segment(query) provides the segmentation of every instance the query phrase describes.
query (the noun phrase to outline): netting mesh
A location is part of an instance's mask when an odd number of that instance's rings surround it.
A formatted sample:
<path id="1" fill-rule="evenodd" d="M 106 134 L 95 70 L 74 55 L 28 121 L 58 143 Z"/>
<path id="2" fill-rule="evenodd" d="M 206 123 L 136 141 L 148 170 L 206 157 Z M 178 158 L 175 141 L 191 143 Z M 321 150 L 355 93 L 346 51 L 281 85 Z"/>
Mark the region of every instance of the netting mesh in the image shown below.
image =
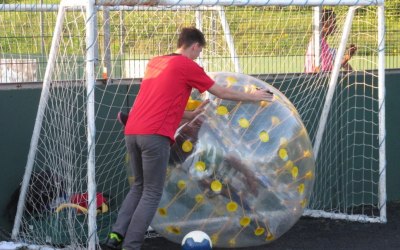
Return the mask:
<path id="1" fill-rule="evenodd" d="M 138 78 L 142 78 L 147 60 L 156 55 L 173 53 L 179 28 L 198 25 L 205 34 L 208 44 L 198 62 L 209 72 L 218 71 L 238 71 L 254 75 L 276 87 L 287 96 L 298 110 L 311 138 L 314 143 L 330 79 L 330 73 L 304 74 L 304 57 L 312 32 L 312 9 L 305 7 L 233 7 L 223 8 L 215 7 L 179 8 L 168 6 L 163 8 L 151 7 L 126 11 L 97 12 L 97 20 L 99 25 L 97 37 L 98 57 L 95 74 L 98 79 L 94 92 L 95 97 L 96 153 L 95 163 L 97 194 L 97 232 L 100 242 L 104 239 L 116 217 L 118 208 L 129 188 L 129 175 L 122 127 L 116 120 L 118 111 L 128 112 L 138 91 Z M 87 123 L 87 99 L 85 69 L 85 9 L 73 8 L 66 12 L 56 59 L 51 65 L 55 68 L 49 79 L 50 89 L 37 146 L 34 164 L 18 239 L 38 244 L 66 245 L 75 248 L 84 247 L 89 237 L 87 230 Z M 315 188 L 309 205 L 309 209 L 353 215 L 359 214 L 374 217 L 378 216 L 379 145 L 378 138 L 378 98 L 376 22 L 370 17 L 376 14 L 376 8 L 367 7 L 358 9 L 361 14 L 355 18 L 349 42 L 358 45 L 357 55 L 350 62 L 357 72 L 342 72 L 336 87 L 317 161 Z M 327 40 L 332 48 L 338 48 L 348 7 L 336 7 L 338 30 Z"/>

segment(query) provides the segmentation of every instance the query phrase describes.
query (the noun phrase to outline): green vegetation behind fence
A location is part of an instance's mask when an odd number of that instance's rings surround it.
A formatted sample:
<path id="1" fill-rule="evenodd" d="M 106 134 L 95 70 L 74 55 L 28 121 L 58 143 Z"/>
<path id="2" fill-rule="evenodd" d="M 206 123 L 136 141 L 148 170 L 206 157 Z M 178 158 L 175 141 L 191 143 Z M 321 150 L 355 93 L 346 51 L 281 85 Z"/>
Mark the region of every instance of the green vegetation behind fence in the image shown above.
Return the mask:
<path id="1" fill-rule="evenodd" d="M 229 27 L 235 42 L 235 49 L 243 65 L 251 63 L 251 69 L 245 70 L 246 73 L 261 73 L 265 71 L 271 73 L 302 71 L 301 63 L 285 65 L 284 58 L 292 58 L 296 62 L 304 62 L 304 54 L 306 50 L 307 42 L 305 38 L 311 36 L 312 28 L 312 8 L 292 7 L 288 8 L 278 7 L 261 8 L 257 7 L 238 9 L 234 7 L 226 7 L 225 12 L 229 23 Z M 111 34 L 118 34 L 111 38 L 111 53 L 114 61 L 118 62 L 122 69 L 125 60 L 147 59 L 154 55 L 168 53 L 174 50 L 177 26 L 194 25 L 193 11 L 177 17 L 172 11 L 165 11 L 155 19 L 154 11 L 140 11 L 133 14 L 124 14 L 124 12 L 114 12 L 110 20 Z M 42 79 L 54 29 L 57 11 L 7 11 L 0 8 L 0 58 L 36 58 L 38 65 L 38 80 Z M 348 43 L 362 44 L 358 49 L 357 55 L 359 60 L 354 60 L 356 66 L 369 61 L 362 59 L 377 52 L 370 49 L 376 47 L 377 40 L 376 19 L 376 12 L 370 10 L 375 7 L 358 8 L 352 27 L 352 32 Z M 386 1 L 386 34 L 385 38 L 386 68 L 400 68 L 400 0 Z M 207 39 L 214 52 L 228 58 L 227 49 L 218 47 L 224 38 L 220 27 L 213 33 L 206 33 Z M 60 1 L 50 0 L 21 0 L 17 1 L 3 0 L 2 3 L 41 4 L 56 4 Z M 100 53 L 104 52 L 102 45 L 104 32 L 102 28 L 103 16 L 100 11 L 98 15 Z M 213 14 L 204 11 L 203 26 L 213 26 Z M 122 19 L 125 26 L 134 26 L 135 32 L 124 38 L 124 26 L 119 25 Z M 84 42 L 84 33 L 78 36 L 67 38 L 76 46 Z M 82 28 L 74 23 L 66 23 L 64 31 Z M 294 18 L 296 26 L 288 25 L 287 18 Z M 335 7 L 335 12 L 347 11 L 342 7 Z M 174 18 L 175 25 L 167 25 Z M 151 24 L 151 22 L 161 23 L 166 25 Z M 120 41 L 124 42 L 123 48 Z"/>

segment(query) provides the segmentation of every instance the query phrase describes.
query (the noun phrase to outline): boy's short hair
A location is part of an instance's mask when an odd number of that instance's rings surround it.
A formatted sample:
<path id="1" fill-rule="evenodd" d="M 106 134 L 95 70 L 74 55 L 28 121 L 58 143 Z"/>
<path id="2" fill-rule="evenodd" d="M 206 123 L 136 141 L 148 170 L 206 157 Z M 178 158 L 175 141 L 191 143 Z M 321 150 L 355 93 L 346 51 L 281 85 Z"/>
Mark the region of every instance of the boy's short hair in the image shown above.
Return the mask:
<path id="1" fill-rule="evenodd" d="M 207 44 L 206 43 L 204 35 L 201 31 L 194 27 L 187 27 L 182 29 L 179 35 L 179 36 L 177 44 L 177 48 L 182 48 L 180 47 L 186 48 L 190 46 L 195 43 L 199 43 L 199 45 L 203 47 Z"/>

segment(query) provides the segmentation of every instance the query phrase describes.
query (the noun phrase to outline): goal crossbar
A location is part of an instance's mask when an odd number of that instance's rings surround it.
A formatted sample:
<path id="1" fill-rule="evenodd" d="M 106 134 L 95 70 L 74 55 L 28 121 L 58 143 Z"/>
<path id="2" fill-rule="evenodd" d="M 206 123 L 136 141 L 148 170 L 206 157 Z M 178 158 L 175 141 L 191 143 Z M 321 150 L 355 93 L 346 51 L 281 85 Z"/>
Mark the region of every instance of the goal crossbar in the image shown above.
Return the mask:
<path id="1" fill-rule="evenodd" d="M 331 5 L 364 6 L 375 5 L 379 5 L 383 4 L 384 0 L 317 0 L 180 0 L 123 0 L 96 0 L 96 5 L 104 5 L 108 6 L 123 5 L 133 6 L 134 5 L 189 5 L 187 6 L 193 5 L 197 6 L 202 5 L 212 5 L 229 6 L 233 5 L 260 6 L 286 6 L 291 5 L 296 6 L 312 6 Z"/>

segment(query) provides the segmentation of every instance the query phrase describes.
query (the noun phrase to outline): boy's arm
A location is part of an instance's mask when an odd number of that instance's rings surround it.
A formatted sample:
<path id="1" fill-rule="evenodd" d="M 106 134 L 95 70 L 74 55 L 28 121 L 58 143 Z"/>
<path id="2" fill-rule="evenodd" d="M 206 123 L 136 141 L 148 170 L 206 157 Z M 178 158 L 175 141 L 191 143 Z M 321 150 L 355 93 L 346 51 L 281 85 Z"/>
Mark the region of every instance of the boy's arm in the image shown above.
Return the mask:
<path id="1" fill-rule="evenodd" d="M 342 68 L 349 71 L 353 71 L 353 69 L 349 63 L 348 63 L 349 61 L 355 53 L 357 51 L 357 47 L 353 44 L 351 44 L 350 47 L 347 52 L 344 56 L 342 63 Z"/>

